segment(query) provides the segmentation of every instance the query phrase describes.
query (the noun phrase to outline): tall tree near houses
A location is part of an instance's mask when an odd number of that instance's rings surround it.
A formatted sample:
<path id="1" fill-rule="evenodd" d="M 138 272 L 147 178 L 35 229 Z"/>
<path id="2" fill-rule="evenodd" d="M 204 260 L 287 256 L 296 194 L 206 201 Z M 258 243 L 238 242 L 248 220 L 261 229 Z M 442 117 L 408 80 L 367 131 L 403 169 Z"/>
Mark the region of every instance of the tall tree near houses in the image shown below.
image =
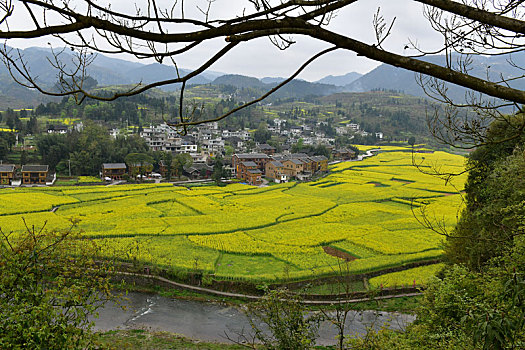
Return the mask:
<path id="1" fill-rule="evenodd" d="M 129 168 L 132 169 L 131 175 L 134 177 L 140 174 L 140 181 L 142 182 L 146 172 L 150 172 L 153 168 L 153 163 L 154 161 L 152 157 L 147 154 L 143 153 L 130 153 L 125 157 L 125 161 Z"/>
<path id="2" fill-rule="evenodd" d="M 166 178 L 168 181 L 172 179 L 171 178 L 173 170 L 173 156 L 171 152 L 165 152 L 163 158 L 164 164 L 166 168 Z"/>
<path id="3" fill-rule="evenodd" d="M 180 83 L 182 87 L 179 100 L 178 120 L 172 123 L 183 134 L 193 125 L 222 119 L 267 97 L 289 82 L 320 57 L 335 51 L 348 51 L 364 57 L 418 73 L 420 83 L 430 95 L 449 104 L 450 109 L 428 117 L 433 133 L 443 142 L 468 147 L 496 141 L 486 139 L 486 130 L 491 121 L 507 119 L 495 107 L 502 105 L 514 106 L 515 111 L 523 111 L 525 92 L 519 86 L 525 78 L 522 73 L 509 77 L 496 74 L 488 66 L 486 74 L 475 76 L 471 74 L 472 55 L 508 55 L 508 66 L 523 68 L 523 62 L 513 61 L 513 55 L 525 49 L 525 23 L 523 19 L 525 8 L 523 1 L 511 0 L 462 1 L 442 0 L 411 0 L 422 5 L 422 14 L 443 38 L 443 45 L 431 52 L 424 51 L 417 43 L 417 33 L 412 33 L 414 38 L 396 51 L 387 46 L 391 34 L 398 30 L 394 18 L 385 18 L 378 9 L 370 8 L 372 40 L 359 40 L 359 34 L 348 29 L 336 32 L 332 25 L 332 17 L 344 10 L 350 12 L 361 0 L 245 0 L 232 5 L 227 17 L 215 13 L 215 1 L 204 1 L 205 7 L 181 1 L 166 9 L 155 0 L 144 0 L 119 11 L 105 2 L 90 0 L 63 1 L 55 0 L 30 0 L 14 3 L 10 0 L 0 0 L 0 39 L 8 40 L 0 53 L 13 78 L 23 85 L 54 96 L 73 96 L 78 103 L 89 97 L 106 101 L 137 94 L 162 85 Z M 267 37 L 274 45 L 283 50 L 291 46 L 299 37 L 308 37 L 322 44 L 326 47 L 310 57 L 289 77 L 263 95 L 207 120 L 190 109 L 183 108 L 186 83 L 235 50 L 241 50 L 248 42 Z M 152 58 L 161 63 L 177 65 L 181 55 L 208 52 L 201 65 L 187 74 L 180 73 L 149 84 L 137 84 L 127 90 L 101 94 L 88 89 L 89 65 L 94 59 L 93 51 L 108 54 L 130 54 L 140 59 Z M 47 90 L 32 73 L 27 61 L 20 52 L 9 47 L 10 39 L 42 38 L 57 37 L 76 55 L 74 62 L 63 63 L 60 49 L 54 51 L 54 61 L 60 85 L 59 89 Z M 466 118 L 455 110 L 459 103 L 450 99 L 444 82 L 458 85 L 474 91 L 461 105 L 473 107 L 477 110 L 474 117 Z M 431 63 L 424 57 L 429 54 L 442 54 L 446 57 L 442 64 Z M 216 48 L 217 38 L 225 42 L 220 49 Z M 520 133 L 525 127 L 521 126 L 515 132 Z"/>
<path id="4" fill-rule="evenodd" d="M 189 167 L 193 164 L 193 161 L 192 156 L 186 153 L 179 153 L 177 154 L 176 154 L 173 160 L 173 170 L 175 171 L 175 175 L 180 179 L 183 174 L 184 170 L 184 168 Z"/>

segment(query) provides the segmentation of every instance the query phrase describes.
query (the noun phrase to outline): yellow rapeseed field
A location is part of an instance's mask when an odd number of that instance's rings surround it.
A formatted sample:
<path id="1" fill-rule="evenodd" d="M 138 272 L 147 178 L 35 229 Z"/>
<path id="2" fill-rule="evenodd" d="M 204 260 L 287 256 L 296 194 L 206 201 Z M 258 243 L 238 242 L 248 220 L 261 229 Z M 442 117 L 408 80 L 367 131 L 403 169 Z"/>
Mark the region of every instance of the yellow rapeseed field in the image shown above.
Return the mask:
<path id="1" fill-rule="evenodd" d="M 361 161 L 342 162 L 332 166 L 328 175 L 314 182 L 288 183 L 260 188 L 238 184 L 221 187 L 210 186 L 189 188 L 164 184 L 1 189 L 0 227 L 5 232 L 20 232 L 25 229 L 23 222 L 39 227 L 45 224 L 48 230 L 69 227 L 71 220 L 78 220 L 82 234 L 101 243 L 106 255 L 141 264 L 153 265 L 176 272 L 199 270 L 223 279 L 262 281 L 303 278 L 333 274 L 341 258 L 326 253 L 328 246 L 353 258 L 348 269 L 354 273 L 376 271 L 416 261 L 436 259 L 441 255 L 442 236 L 422 226 L 416 219 L 422 216 L 451 228 L 455 223 L 461 204 L 465 174 L 447 182 L 433 175 L 437 171 L 460 172 L 464 166 L 464 157 L 441 152 L 411 154 L 406 147 L 383 147 L 381 153 Z M 411 276 L 409 270 L 404 275 L 382 280 L 374 280 L 374 285 L 421 281 L 422 270 L 414 270 L 417 276 Z"/>

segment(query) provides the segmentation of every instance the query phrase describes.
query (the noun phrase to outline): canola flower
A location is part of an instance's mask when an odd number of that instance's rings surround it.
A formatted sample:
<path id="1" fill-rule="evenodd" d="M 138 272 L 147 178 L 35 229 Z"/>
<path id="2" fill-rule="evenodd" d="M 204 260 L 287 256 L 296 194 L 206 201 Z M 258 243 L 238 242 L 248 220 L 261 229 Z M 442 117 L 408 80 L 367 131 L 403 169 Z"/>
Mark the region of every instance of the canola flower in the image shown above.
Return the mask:
<path id="1" fill-rule="evenodd" d="M 0 209 L 0 226 L 4 232 L 21 232 L 25 229 L 22 218 L 30 225 L 51 229 L 68 227 L 72 220 L 78 220 L 82 234 L 103 244 L 105 256 L 175 271 L 199 270 L 221 279 L 261 281 L 269 282 L 284 279 L 297 279 L 334 274 L 341 259 L 326 253 L 324 247 L 329 246 L 356 258 L 348 263 L 351 274 L 378 271 L 408 263 L 439 258 L 442 254 L 442 236 L 423 227 L 416 219 L 425 216 L 452 228 L 462 204 L 462 192 L 465 174 L 448 183 L 427 173 L 439 166 L 444 170 L 456 172 L 464 167 L 464 157 L 440 152 L 415 154 L 422 172 L 412 165 L 415 160 L 407 147 L 382 147 L 383 152 L 362 161 L 337 163 L 328 175 L 316 181 L 303 183 L 287 183 L 261 188 L 236 183 L 223 187 L 210 186 L 189 188 L 167 184 L 143 184 L 131 185 L 0 189 L 0 197 L 4 204 Z M 388 282 L 386 274 L 378 284 L 404 283 L 414 276 L 408 277 L 391 277 L 397 282 Z M 423 268 L 417 273 L 421 276 L 429 273 Z"/>

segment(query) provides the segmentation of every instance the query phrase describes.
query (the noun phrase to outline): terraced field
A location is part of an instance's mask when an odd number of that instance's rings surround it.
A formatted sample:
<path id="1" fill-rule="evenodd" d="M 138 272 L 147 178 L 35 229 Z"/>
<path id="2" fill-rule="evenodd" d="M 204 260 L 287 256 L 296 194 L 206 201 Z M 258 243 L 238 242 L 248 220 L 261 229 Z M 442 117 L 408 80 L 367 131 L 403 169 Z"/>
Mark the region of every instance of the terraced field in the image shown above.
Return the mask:
<path id="1" fill-rule="evenodd" d="M 85 236 L 100 242 L 104 248 L 104 254 L 124 260 L 159 266 L 174 271 L 200 270 L 219 279 L 262 281 L 268 282 L 333 274 L 343 255 L 350 259 L 349 267 L 352 272 L 359 273 L 380 270 L 416 261 L 432 259 L 440 256 L 442 236 L 422 227 L 414 218 L 424 207 L 427 216 L 449 226 L 454 226 L 461 198 L 457 191 L 462 189 L 464 177 L 456 178 L 452 184 L 421 172 L 412 166 L 411 155 L 404 148 L 387 147 L 384 152 L 360 162 L 344 162 L 333 166 L 329 175 L 315 182 L 305 183 L 289 183 L 260 188 L 238 184 L 221 187 L 177 187 L 168 184 L 150 185 L 99 186 L 4 189 L 0 191 L 0 226 L 4 232 L 21 232 L 24 228 L 22 217 L 29 224 L 39 227 L 46 222 L 46 229 L 68 228 L 71 220 L 79 220 L 79 227 Z M 423 169 L 431 170 L 430 165 L 440 164 L 441 170 L 458 171 L 463 168 L 464 158 L 441 152 L 418 154 L 417 160 Z M 403 276 L 404 280 L 412 281 L 411 276 Z"/>

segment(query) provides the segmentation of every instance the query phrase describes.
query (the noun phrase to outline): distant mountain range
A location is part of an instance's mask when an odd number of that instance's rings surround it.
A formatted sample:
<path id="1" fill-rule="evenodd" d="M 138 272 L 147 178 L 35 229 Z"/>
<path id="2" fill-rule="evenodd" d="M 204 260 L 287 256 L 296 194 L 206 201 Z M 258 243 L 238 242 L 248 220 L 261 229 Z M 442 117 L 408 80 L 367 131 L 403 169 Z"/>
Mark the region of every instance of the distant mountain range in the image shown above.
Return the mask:
<path id="1" fill-rule="evenodd" d="M 351 72 L 341 76 L 334 76 L 330 75 L 323 78 L 315 82 L 319 83 L 335 85 L 335 86 L 339 86 L 343 87 L 352 83 L 364 75 L 361 74 L 356 72 Z"/>
<path id="2" fill-rule="evenodd" d="M 416 80 L 416 76 L 415 72 L 383 64 L 343 87 L 346 92 L 362 92 L 371 91 L 375 89 L 388 89 L 397 90 L 413 96 L 425 97 L 426 95 L 422 88 L 418 84 Z M 472 56 L 472 62 L 469 73 L 471 75 L 482 78 L 489 76 L 491 80 L 496 81 L 502 78 L 506 79 L 522 76 L 523 72 L 520 68 L 514 67 L 509 63 L 510 60 L 522 65 L 525 60 L 525 52 L 520 52 L 512 55 L 490 56 Z M 464 100 L 467 89 L 453 84 L 447 84 L 448 88 L 448 95 L 458 102 Z M 441 65 L 445 65 L 445 56 L 439 55 L 425 57 L 424 60 L 428 62 Z M 517 89 L 525 90 L 525 79 L 519 79 L 512 81 L 508 81 L 510 86 Z M 452 62 L 456 62 L 458 57 L 452 56 Z"/>
<path id="3" fill-rule="evenodd" d="M 294 80 L 279 90 L 274 97 L 285 98 L 293 97 L 300 98 L 310 95 L 322 96 L 340 92 L 363 92 L 379 89 L 397 90 L 415 96 L 425 96 L 424 92 L 416 82 L 414 72 L 383 64 L 364 75 L 354 72 L 339 76 L 329 75 L 315 82 L 309 82 L 302 80 Z M 177 77 L 177 72 L 174 67 L 157 63 L 145 64 L 113 58 L 98 54 L 87 70 L 89 75 L 97 80 L 99 86 L 132 84 L 140 82 L 145 84 Z M 229 85 L 238 88 L 251 88 L 261 90 L 270 89 L 286 79 L 281 77 L 266 77 L 261 79 L 240 75 L 229 74 L 213 71 L 206 71 L 190 80 L 188 84 L 202 84 Z M 5 66 L 0 65 L 0 108 L 13 107 L 28 107 L 49 99 L 37 92 L 22 87 L 13 82 Z M 50 62 L 55 61 L 51 49 L 34 47 L 20 50 L 24 58 L 39 83 L 49 88 L 56 84 L 57 78 L 56 71 Z M 484 78 L 488 73 L 491 78 L 519 76 L 522 72 L 508 64 L 509 55 L 487 57 L 483 56 L 474 56 L 470 74 Z M 73 67 L 74 56 L 68 48 L 61 53 L 61 60 L 68 67 Z M 466 89 L 450 84 L 449 93 L 456 99 L 464 98 Z M 430 56 L 425 58 L 429 63 L 444 64 L 444 56 Z M 525 62 L 525 52 L 513 54 L 512 59 L 516 62 Z M 525 81 L 521 79 L 510 83 L 514 88 L 525 89 Z M 180 88 L 180 84 L 172 84 L 162 87 L 163 90 L 172 91 Z M 179 68 L 179 75 L 184 75 L 191 71 Z"/>

